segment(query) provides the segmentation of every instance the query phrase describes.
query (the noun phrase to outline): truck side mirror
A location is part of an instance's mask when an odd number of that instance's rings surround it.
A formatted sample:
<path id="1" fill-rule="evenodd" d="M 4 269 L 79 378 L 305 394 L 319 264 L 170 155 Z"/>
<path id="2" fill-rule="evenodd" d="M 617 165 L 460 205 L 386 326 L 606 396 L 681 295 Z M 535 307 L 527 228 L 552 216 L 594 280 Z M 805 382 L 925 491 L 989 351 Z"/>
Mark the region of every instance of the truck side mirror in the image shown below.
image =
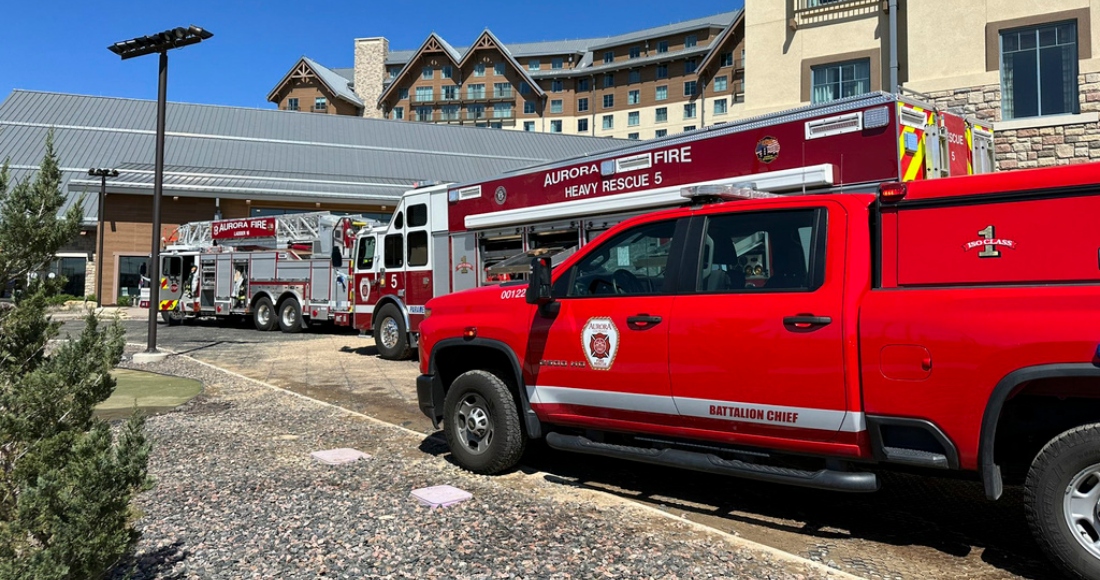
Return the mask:
<path id="1" fill-rule="evenodd" d="M 552 293 L 551 278 L 551 260 L 549 256 L 532 258 L 531 268 L 526 295 L 526 302 L 529 304 L 540 305 L 540 306 L 548 304 L 554 301 Z"/>
<path id="2" fill-rule="evenodd" d="M 340 247 L 334 244 L 332 248 L 331 257 L 331 263 L 334 268 L 338 268 L 342 266 L 343 262 L 342 253 Z"/>

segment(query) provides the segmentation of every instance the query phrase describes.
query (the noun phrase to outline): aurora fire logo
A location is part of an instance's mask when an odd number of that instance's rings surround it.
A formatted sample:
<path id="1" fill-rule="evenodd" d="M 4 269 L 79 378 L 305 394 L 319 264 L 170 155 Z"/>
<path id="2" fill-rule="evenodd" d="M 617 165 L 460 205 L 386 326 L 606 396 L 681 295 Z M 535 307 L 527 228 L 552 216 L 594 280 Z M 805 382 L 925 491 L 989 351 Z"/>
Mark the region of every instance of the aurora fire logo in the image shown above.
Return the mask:
<path id="1" fill-rule="evenodd" d="M 610 370 L 613 364 L 618 347 L 619 339 L 619 333 L 611 318 L 605 317 L 596 317 L 588 320 L 582 331 L 582 347 L 590 368 L 594 370 Z"/>

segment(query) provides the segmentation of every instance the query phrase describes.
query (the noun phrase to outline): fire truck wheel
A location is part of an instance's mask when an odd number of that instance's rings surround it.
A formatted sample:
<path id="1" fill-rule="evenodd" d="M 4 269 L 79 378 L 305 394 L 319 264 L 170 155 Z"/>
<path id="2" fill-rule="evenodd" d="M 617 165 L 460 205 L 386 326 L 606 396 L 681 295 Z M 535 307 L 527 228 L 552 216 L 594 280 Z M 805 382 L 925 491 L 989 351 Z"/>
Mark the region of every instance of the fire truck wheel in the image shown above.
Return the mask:
<path id="1" fill-rule="evenodd" d="M 278 326 L 276 314 L 274 307 L 268 297 L 261 297 L 257 302 L 253 311 L 253 319 L 256 329 L 262 331 L 269 331 L 274 330 Z"/>
<path id="2" fill-rule="evenodd" d="M 381 308 L 375 318 L 374 325 L 374 338 L 378 352 L 383 359 L 390 360 L 402 360 L 408 358 L 410 350 L 404 318 L 401 314 L 397 306 L 391 303 L 386 305 Z"/>
<path id="3" fill-rule="evenodd" d="M 301 309 L 296 299 L 288 299 L 284 301 L 279 310 L 278 325 L 281 330 L 286 333 L 296 333 L 302 331 L 301 320 Z"/>
<path id="4" fill-rule="evenodd" d="M 183 322 L 184 318 L 183 314 L 177 311 L 161 311 L 161 317 L 164 322 L 170 326 L 180 325 Z"/>
<path id="5" fill-rule="evenodd" d="M 444 404 L 444 427 L 445 436 L 455 462 L 464 469 L 481 474 L 496 474 L 514 467 L 523 455 L 526 440 L 515 401 L 507 385 L 498 376 L 483 370 L 471 370 L 457 377 L 447 393 Z"/>
<path id="6" fill-rule="evenodd" d="M 1038 454 L 1032 464 L 1025 483 L 1025 504 L 1028 522 L 1037 541 L 1050 558 L 1071 577 L 1085 579 L 1100 579 L 1100 424 L 1091 424 L 1069 430 L 1051 440 Z"/>

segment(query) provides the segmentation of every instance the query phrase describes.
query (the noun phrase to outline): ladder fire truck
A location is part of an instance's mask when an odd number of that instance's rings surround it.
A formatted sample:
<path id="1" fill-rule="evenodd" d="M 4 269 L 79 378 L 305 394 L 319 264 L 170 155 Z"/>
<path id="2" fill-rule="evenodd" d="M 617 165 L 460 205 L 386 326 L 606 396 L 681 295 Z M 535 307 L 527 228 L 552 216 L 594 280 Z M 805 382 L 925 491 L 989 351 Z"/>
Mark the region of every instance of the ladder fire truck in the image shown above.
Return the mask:
<path id="1" fill-rule="evenodd" d="M 356 241 L 353 269 L 353 327 L 373 335 L 381 357 L 394 360 L 408 356 L 417 343 L 419 323 L 429 314 L 424 306 L 432 297 L 525 276 L 533 253 L 554 253 L 554 265 L 625 218 L 681 203 L 683 187 L 737 184 L 772 193 L 873 192 L 882 182 L 919 180 L 992 171 L 993 167 L 993 131 L 959 114 L 940 110 L 906 96 L 874 93 L 708 127 L 596 154 L 527 168 L 473 183 L 434 185 L 405 192 L 388 225 L 360 231 Z M 767 256 L 761 256 L 760 275 L 768 275 Z M 524 292 L 524 287 L 511 286 L 501 292 Z"/>
<path id="2" fill-rule="evenodd" d="M 269 331 L 278 328 L 285 332 L 298 332 L 313 322 L 331 321 L 344 326 L 349 324 L 349 261 L 353 241 L 358 230 L 376 228 L 379 223 L 356 216 L 340 216 L 325 212 L 307 213 L 196 222 L 181 225 L 162 255 L 159 311 L 168 324 L 177 324 L 186 318 L 203 317 L 225 318 L 251 316 L 257 330 Z"/>

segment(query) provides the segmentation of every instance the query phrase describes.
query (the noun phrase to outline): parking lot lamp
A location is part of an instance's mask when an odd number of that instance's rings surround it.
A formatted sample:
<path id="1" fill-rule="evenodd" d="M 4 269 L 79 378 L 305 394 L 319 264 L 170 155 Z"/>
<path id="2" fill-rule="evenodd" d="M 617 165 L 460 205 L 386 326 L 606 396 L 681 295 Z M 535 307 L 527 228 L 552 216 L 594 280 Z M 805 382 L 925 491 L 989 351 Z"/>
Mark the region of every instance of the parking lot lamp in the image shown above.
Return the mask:
<path id="1" fill-rule="evenodd" d="M 97 214 L 98 218 L 97 233 L 96 269 L 96 300 L 98 308 L 103 306 L 103 289 L 102 282 L 103 270 L 104 222 L 104 213 L 106 190 L 106 181 L 107 177 L 117 177 L 119 173 L 117 169 L 109 168 L 92 168 L 88 170 L 89 176 L 97 176 L 101 178 L 101 185 L 99 195 L 99 200 Z"/>

